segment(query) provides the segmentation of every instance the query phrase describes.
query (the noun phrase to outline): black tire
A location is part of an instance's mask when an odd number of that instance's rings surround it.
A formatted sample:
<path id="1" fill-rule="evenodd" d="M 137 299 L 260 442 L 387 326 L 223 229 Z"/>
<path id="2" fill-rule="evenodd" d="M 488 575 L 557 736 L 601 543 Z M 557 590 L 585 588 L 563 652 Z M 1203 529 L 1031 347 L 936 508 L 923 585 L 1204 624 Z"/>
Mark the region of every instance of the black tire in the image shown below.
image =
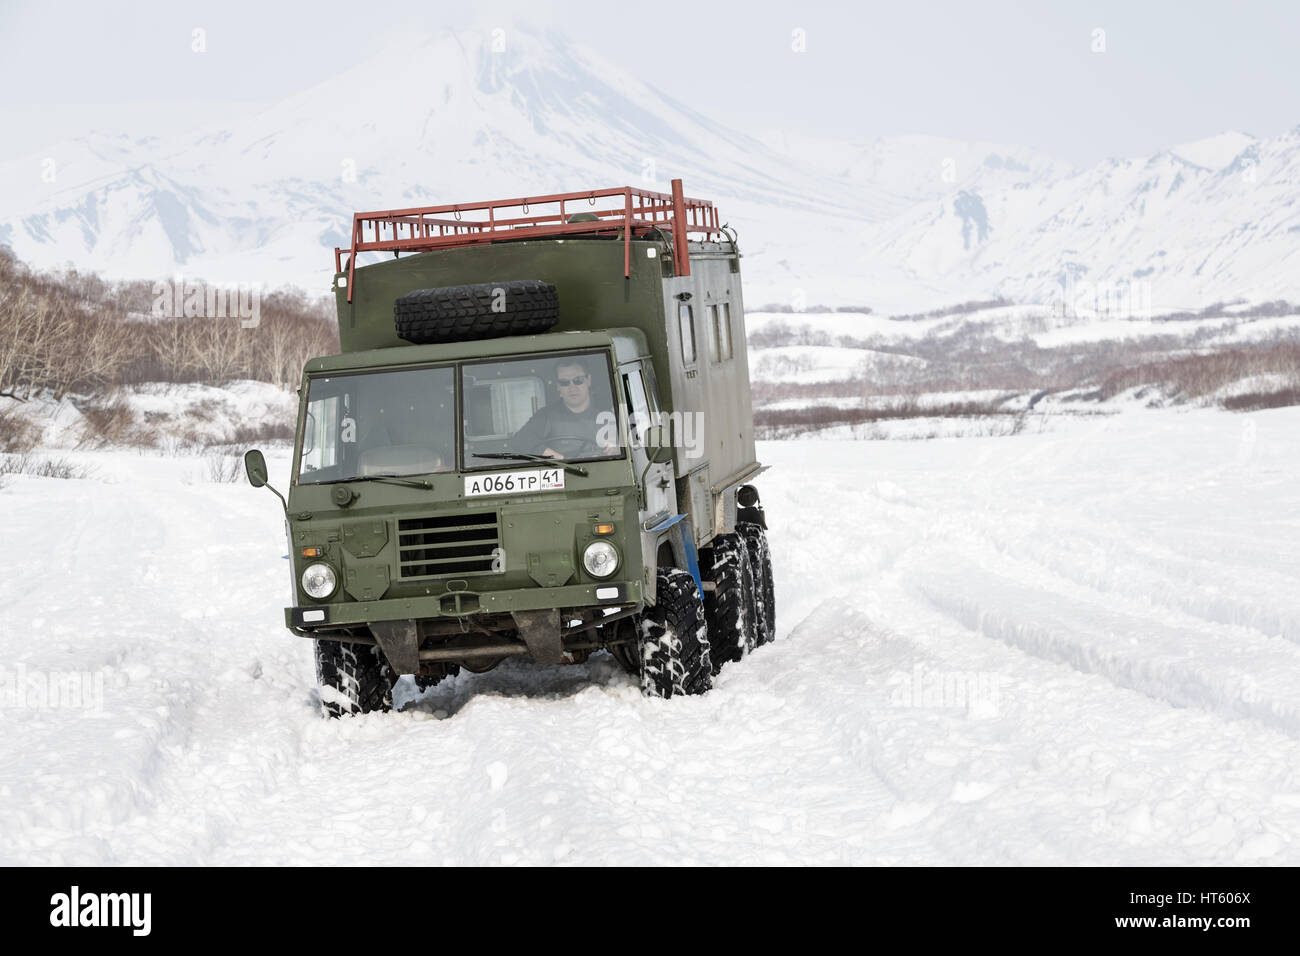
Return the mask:
<path id="1" fill-rule="evenodd" d="M 706 693 L 712 686 L 712 671 L 709 642 L 703 603 L 693 577 L 688 572 L 673 568 L 659 568 L 656 589 L 657 603 L 643 610 L 638 621 L 641 690 L 644 696 L 665 698 Z"/>
<path id="2" fill-rule="evenodd" d="M 704 602 L 713 672 L 717 674 L 726 663 L 739 661 L 755 648 L 759 617 L 755 576 L 747 543 L 743 535 L 735 533 L 716 536 L 709 548 L 701 552 L 701 570 L 706 582 L 712 582 L 713 587 L 705 589 Z"/>
<path id="3" fill-rule="evenodd" d="M 538 280 L 515 280 L 490 283 L 431 288 L 413 291 L 397 299 L 394 306 L 395 326 L 399 337 L 415 344 L 441 343 L 547 332 L 558 321 L 558 298 L 555 285 Z"/>
<path id="4" fill-rule="evenodd" d="M 392 692 L 397 678 L 379 648 L 373 645 L 317 639 L 315 643 L 316 668 L 324 716 L 334 718 L 350 715 L 389 711 L 392 707 Z"/>
<path id="5" fill-rule="evenodd" d="M 737 531 L 744 539 L 748 548 L 755 578 L 755 599 L 756 609 L 755 646 L 761 646 L 775 640 L 776 629 L 774 581 L 770 548 L 764 527 L 748 522 L 737 524 Z"/>

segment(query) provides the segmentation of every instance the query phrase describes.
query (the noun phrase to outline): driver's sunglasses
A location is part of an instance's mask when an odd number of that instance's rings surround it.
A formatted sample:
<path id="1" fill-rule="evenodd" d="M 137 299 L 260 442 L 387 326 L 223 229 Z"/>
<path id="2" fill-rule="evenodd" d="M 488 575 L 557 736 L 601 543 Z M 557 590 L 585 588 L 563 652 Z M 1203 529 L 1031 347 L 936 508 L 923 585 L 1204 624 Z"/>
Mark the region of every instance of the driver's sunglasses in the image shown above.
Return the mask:
<path id="1" fill-rule="evenodd" d="M 558 378 L 558 385 L 561 387 L 568 387 L 572 385 L 580 386 L 586 383 L 588 376 L 584 375 L 574 376 L 572 379 Z"/>

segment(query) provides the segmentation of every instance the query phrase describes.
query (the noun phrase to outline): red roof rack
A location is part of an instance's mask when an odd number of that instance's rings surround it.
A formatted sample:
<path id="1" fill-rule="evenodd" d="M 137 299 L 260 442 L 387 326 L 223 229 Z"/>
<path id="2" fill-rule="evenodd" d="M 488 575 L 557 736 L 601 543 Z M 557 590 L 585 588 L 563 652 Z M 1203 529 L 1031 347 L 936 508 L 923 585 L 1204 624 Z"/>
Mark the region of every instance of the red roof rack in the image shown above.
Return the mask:
<path id="1" fill-rule="evenodd" d="M 369 251 L 415 252 L 511 240 L 597 233 L 621 235 L 624 243 L 625 276 L 630 275 L 630 238 L 654 230 L 672 235 L 674 273 L 678 275 L 691 274 L 685 237 L 692 233 L 708 236 L 721 232 L 715 207 L 711 202 L 683 197 L 681 179 L 674 179 L 671 195 L 629 187 L 619 187 L 533 197 L 359 213 L 354 214 L 350 249 L 335 248 L 336 275 L 342 271 L 342 254 L 350 251 L 348 263 L 348 301 L 352 301 L 352 287 L 357 253 Z M 571 221 L 579 212 L 595 215 L 595 221 Z M 612 204 L 600 202 L 617 197 L 622 201 Z M 542 211 L 532 211 L 533 206 L 548 207 Z"/>

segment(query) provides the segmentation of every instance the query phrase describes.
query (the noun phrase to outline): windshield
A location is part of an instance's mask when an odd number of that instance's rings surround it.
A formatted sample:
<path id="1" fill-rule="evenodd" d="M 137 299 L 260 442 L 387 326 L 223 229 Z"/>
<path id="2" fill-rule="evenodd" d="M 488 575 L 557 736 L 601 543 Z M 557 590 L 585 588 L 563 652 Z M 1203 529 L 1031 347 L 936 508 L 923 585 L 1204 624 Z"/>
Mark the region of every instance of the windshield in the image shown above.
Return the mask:
<path id="1" fill-rule="evenodd" d="M 501 361 L 465 363 L 462 367 L 463 465 L 466 469 L 517 467 L 516 459 L 538 456 L 577 462 L 623 457 L 608 354 L 596 350 L 558 355 L 548 354 Z M 310 378 L 297 481 L 308 484 L 387 476 L 402 477 L 453 471 L 456 466 L 455 366 L 443 366 L 314 377 Z"/>
<path id="2" fill-rule="evenodd" d="M 528 455 L 575 461 L 622 457 L 623 451 L 613 397 L 615 393 L 607 353 L 592 351 L 563 355 L 547 354 L 503 361 L 467 363 L 462 366 L 462 405 L 464 417 L 463 461 L 466 468 L 501 467 L 502 456 Z"/>
<path id="3" fill-rule="evenodd" d="M 317 483 L 377 476 L 420 475 L 455 469 L 454 366 L 437 367 L 311 378 L 299 468 L 299 483 Z"/>

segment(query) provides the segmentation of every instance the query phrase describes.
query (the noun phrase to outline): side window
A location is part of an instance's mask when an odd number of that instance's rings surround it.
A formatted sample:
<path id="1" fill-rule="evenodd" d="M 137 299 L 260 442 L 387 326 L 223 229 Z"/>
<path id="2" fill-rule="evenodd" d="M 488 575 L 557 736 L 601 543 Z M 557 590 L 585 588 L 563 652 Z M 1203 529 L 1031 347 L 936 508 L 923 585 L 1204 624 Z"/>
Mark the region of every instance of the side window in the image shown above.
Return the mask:
<path id="1" fill-rule="evenodd" d="M 323 399 L 310 401 L 307 408 L 300 471 L 314 471 L 334 467 L 338 462 L 338 440 L 340 428 L 340 397 L 336 395 Z"/>
<path id="2" fill-rule="evenodd" d="M 715 363 L 722 361 L 719 307 L 715 304 L 707 305 L 709 320 L 710 332 L 711 360 Z"/>
<path id="3" fill-rule="evenodd" d="M 663 408 L 659 398 L 654 370 L 652 365 L 648 360 L 642 368 L 647 400 L 652 416 L 658 416 Z"/>
<path id="4" fill-rule="evenodd" d="M 684 302 L 679 304 L 679 322 L 681 338 L 682 356 L 685 365 L 690 366 L 695 364 L 696 358 L 695 331 L 692 306 Z"/>
<path id="5" fill-rule="evenodd" d="M 633 443 L 640 445 L 646 428 L 652 423 L 650 406 L 640 370 L 633 368 L 623 374 L 623 383 L 628 405 L 628 420 L 630 436 Z"/>
<path id="6" fill-rule="evenodd" d="M 721 307 L 721 321 L 719 329 L 720 357 L 722 361 L 730 360 L 734 356 L 730 307 L 729 303 L 723 303 Z"/>

